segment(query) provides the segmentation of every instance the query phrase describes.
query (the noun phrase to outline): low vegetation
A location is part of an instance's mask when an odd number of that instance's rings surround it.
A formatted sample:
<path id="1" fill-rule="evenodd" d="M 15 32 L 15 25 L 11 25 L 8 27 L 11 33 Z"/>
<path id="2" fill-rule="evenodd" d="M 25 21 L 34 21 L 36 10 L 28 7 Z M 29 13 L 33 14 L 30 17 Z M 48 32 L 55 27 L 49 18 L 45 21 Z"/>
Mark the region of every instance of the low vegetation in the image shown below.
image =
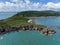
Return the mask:
<path id="1" fill-rule="evenodd" d="M 49 10 L 45 11 L 26 11 L 20 12 L 16 14 L 15 15 L 15 16 L 26 17 L 35 17 L 46 16 L 60 16 L 60 12 L 53 11 Z"/>
<path id="2" fill-rule="evenodd" d="M 28 23 L 28 20 L 29 20 L 28 18 L 25 17 L 55 16 L 54 15 L 57 16 L 58 15 L 59 17 L 60 13 L 59 12 L 54 12 L 54 11 L 24 11 L 24 12 L 20 12 L 20 13 L 18 13 L 12 16 L 13 16 L 6 19 L 0 20 L 0 33 L 6 33 L 6 32 L 10 32 L 10 31 L 17 30 L 17 29 L 20 30 L 21 27 L 23 30 L 28 28 L 28 29 L 32 29 L 33 30 L 34 29 L 34 30 L 37 29 L 38 30 L 39 29 L 39 30 L 43 28 L 43 29 L 46 28 L 47 31 L 47 26 L 44 26 L 44 25 L 39 25 L 34 23 Z M 33 28 L 31 26 L 33 26 Z M 31 28 L 30 28 L 31 27 Z M 52 29 L 53 30 L 53 29 Z M 46 32 L 45 32 L 46 33 Z M 54 32 L 53 32 L 54 33 Z"/>

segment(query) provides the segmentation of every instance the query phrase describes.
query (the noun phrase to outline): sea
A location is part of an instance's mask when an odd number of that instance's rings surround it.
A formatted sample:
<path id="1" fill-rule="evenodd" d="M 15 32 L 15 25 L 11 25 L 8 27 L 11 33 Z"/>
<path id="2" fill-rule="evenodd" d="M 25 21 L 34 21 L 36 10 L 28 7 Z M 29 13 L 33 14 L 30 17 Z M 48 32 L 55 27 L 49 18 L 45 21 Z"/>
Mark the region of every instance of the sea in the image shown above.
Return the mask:
<path id="1" fill-rule="evenodd" d="M 36 24 L 39 24 L 44 25 L 50 28 L 52 28 L 57 32 L 55 34 L 46 36 L 41 34 L 40 32 L 36 31 L 25 31 L 13 32 L 2 35 L 0 35 L 0 45 L 60 45 L 60 17 L 44 17 L 40 18 L 42 17 L 38 18 L 39 17 L 33 19 Z M 13 15 L 17 13 L 0 13 L 0 20 L 3 19 L 13 16 Z"/>

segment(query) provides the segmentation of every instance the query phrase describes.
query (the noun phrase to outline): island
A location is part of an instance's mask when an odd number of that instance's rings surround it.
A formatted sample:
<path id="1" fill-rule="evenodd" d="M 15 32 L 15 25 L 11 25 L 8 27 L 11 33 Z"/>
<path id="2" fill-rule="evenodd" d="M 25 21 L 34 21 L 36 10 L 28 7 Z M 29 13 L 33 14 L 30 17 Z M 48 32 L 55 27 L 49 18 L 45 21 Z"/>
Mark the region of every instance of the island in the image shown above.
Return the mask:
<path id="1" fill-rule="evenodd" d="M 30 30 L 28 31 L 36 30 L 45 35 L 54 34 L 57 32 L 53 29 L 51 28 L 49 28 L 47 26 L 39 24 L 34 23 L 32 19 L 26 18 L 29 17 L 36 17 L 47 16 L 50 15 L 48 16 L 52 15 L 53 16 L 52 14 L 56 14 L 56 12 L 52 11 L 22 11 L 24 12 L 19 12 L 11 17 L 1 20 L 0 21 L 0 34 L 4 34 L 15 31 L 20 32 L 18 31 L 23 31 Z M 53 12 L 55 13 L 52 13 Z M 43 16 L 43 14 L 44 14 L 44 15 Z M 46 15 L 46 14 L 47 14 L 48 15 Z"/>

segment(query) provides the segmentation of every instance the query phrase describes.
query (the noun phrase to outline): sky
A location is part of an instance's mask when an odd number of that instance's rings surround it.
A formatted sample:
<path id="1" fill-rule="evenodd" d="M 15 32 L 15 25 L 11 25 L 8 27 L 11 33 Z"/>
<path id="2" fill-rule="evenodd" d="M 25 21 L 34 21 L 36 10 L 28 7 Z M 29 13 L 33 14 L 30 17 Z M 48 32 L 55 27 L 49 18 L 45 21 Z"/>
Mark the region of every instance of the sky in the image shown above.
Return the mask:
<path id="1" fill-rule="evenodd" d="M 37 11 L 45 10 L 49 10 L 60 11 L 60 0 L 0 0 L 0 12 L 17 12 L 30 10 L 39 10 Z"/>

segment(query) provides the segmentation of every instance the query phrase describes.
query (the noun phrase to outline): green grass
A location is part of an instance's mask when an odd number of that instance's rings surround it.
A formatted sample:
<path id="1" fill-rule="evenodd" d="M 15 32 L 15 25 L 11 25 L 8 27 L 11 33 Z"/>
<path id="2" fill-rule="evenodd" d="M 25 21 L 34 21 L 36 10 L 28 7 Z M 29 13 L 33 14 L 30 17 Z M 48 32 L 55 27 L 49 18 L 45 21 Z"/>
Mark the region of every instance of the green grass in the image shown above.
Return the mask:
<path id="1" fill-rule="evenodd" d="M 11 17 L 8 18 L 1 21 L 0 22 L 0 28 L 3 27 L 8 27 L 9 25 L 14 26 L 27 25 L 36 25 L 38 24 L 32 23 L 30 23 L 26 22 L 30 19 L 24 17 L 34 17 L 47 16 L 60 16 L 60 12 L 50 11 L 23 11 L 25 12 L 20 12 Z M 41 25 L 39 26 L 44 27 L 45 27 L 47 26 Z"/>
<path id="2" fill-rule="evenodd" d="M 26 11 L 20 12 L 16 14 L 15 15 L 15 16 L 24 17 L 35 17 L 46 16 L 60 16 L 60 12 L 53 11 L 49 10 L 45 11 Z"/>

